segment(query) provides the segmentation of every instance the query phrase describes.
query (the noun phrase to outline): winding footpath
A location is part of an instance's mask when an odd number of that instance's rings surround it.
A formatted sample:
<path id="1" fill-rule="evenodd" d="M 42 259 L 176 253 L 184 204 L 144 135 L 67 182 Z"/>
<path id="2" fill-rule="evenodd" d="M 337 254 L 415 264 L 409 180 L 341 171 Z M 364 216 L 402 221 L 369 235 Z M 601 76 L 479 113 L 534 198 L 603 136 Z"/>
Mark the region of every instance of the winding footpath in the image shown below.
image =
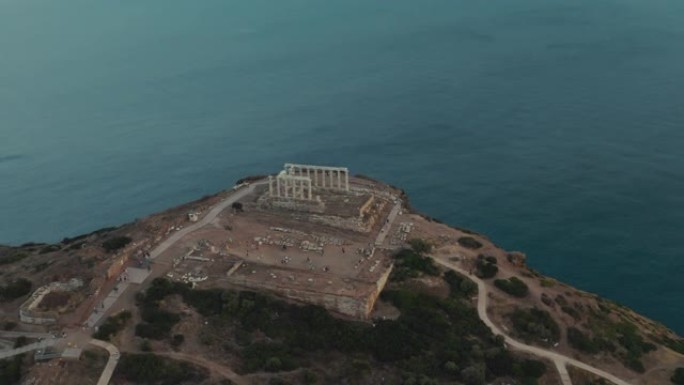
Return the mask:
<path id="1" fill-rule="evenodd" d="M 118 348 L 112 344 L 107 342 L 95 339 L 92 339 L 88 342 L 91 344 L 104 349 L 108 351 L 109 355 L 109 359 L 98 380 L 97 385 L 108 385 L 110 380 L 118 363 L 120 355 Z"/>
<path id="2" fill-rule="evenodd" d="M 474 281 L 478 286 L 478 299 L 477 308 L 479 316 L 486 325 L 491 329 L 494 334 L 502 335 L 508 345 L 517 350 L 533 354 L 537 356 L 551 360 L 555 365 L 560 375 L 563 385 L 573 385 L 567 370 L 567 365 L 569 364 L 601 377 L 617 385 L 633 385 L 609 373 L 572 358 L 544 349 L 522 343 L 505 334 L 501 329 L 492 322 L 487 313 L 488 288 L 484 281 L 476 277 L 469 274 L 468 272 L 454 264 L 444 260 L 433 257 L 434 261 L 443 266 L 458 272 Z"/>
<path id="3" fill-rule="evenodd" d="M 155 355 L 164 356 L 177 360 L 185 361 L 193 364 L 201 366 L 228 379 L 237 385 L 247 385 L 248 383 L 239 375 L 229 368 L 212 361 L 205 359 L 200 356 L 187 354 L 176 352 L 154 352 Z"/>

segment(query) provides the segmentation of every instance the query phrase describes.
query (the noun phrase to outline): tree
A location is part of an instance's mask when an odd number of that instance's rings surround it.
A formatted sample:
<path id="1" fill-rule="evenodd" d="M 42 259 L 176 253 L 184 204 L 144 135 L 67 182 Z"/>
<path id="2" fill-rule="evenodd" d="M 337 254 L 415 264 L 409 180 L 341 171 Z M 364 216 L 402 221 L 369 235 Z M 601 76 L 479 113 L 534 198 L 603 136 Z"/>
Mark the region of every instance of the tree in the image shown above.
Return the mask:
<path id="1" fill-rule="evenodd" d="M 416 253 L 421 254 L 429 253 L 432 249 L 432 245 L 428 242 L 422 239 L 415 238 L 408 241 L 408 242 L 411 247 Z"/>
<path id="2" fill-rule="evenodd" d="M 123 236 L 118 236 L 107 240 L 107 241 L 103 242 L 103 247 L 106 251 L 110 252 L 118 250 L 124 247 L 129 244 L 133 240 L 129 237 Z"/>
<path id="3" fill-rule="evenodd" d="M 483 385 L 485 382 L 485 373 L 484 366 L 480 365 L 474 365 L 466 368 L 461 371 L 461 377 L 465 384 L 470 385 Z"/>

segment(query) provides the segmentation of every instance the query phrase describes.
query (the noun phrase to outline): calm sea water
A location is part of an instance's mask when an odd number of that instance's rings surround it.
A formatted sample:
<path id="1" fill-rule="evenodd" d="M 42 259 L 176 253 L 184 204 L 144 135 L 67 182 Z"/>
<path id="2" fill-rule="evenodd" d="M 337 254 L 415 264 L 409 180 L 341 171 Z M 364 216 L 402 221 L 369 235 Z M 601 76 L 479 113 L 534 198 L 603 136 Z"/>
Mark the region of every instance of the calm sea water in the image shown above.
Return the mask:
<path id="1" fill-rule="evenodd" d="M 684 214 L 684 5 L 681 0 L 541 0 L 329 1 L 133 0 L 114 1 L 70 0 L 0 0 L 0 242 L 52 241 L 131 220 L 230 186 L 240 176 L 276 171 L 285 161 L 341 165 L 406 188 L 417 208 L 446 222 L 483 232 L 505 248 L 526 251 L 532 266 L 543 272 L 628 305 L 684 334 L 684 261 L 682 249 Z"/>

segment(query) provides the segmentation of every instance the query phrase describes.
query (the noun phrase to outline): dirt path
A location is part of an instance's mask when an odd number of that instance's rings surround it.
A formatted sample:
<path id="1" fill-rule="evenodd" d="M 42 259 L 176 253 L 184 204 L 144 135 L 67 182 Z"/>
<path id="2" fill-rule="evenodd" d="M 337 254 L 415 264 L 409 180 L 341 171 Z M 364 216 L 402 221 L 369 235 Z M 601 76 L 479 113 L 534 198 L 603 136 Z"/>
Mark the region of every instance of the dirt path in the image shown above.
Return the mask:
<path id="1" fill-rule="evenodd" d="M 609 373 L 569 357 L 537 347 L 524 344 L 514 339 L 507 335 L 497 326 L 491 321 L 487 313 L 488 288 L 484 281 L 476 277 L 471 275 L 465 270 L 453 263 L 443 259 L 433 258 L 436 263 L 458 272 L 474 281 L 478 286 L 478 302 L 477 307 L 478 313 L 483 322 L 491 329 L 494 334 L 502 335 L 508 345 L 515 349 L 526 352 L 551 360 L 558 369 L 563 385 L 573 385 L 567 371 L 567 365 L 569 364 L 594 374 L 614 383 L 616 385 L 631 385 L 631 384 Z"/>
<path id="2" fill-rule="evenodd" d="M 230 380 L 239 385 L 248 385 L 248 382 L 242 377 L 229 368 L 212 361 L 206 359 L 200 356 L 174 352 L 154 352 L 156 355 L 168 357 L 177 360 L 184 361 L 201 366 Z"/>

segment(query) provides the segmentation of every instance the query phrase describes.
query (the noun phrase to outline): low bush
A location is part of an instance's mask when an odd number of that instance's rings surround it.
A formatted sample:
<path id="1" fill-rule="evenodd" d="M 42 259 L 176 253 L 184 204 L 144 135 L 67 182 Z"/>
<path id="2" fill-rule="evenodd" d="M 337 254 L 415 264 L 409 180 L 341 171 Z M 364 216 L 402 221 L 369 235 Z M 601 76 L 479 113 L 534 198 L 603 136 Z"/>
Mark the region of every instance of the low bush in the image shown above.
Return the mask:
<path id="1" fill-rule="evenodd" d="M 514 372 L 520 377 L 530 379 L 537 379 L 541 377 L 546 373 L 547 367 L 542 361 L 534 360 L 530 359 L 526 359 L 514 365 Z"/>
<path id="2" fill-rule="evenodd" d="M 470 236 L 463 236 L 458 239 L 458 243 L 463 247 L 469 249 L 478 249 L 482 247 L 483 246 L 481 242 Z"/>
<path id="3" fill-rule="evenodd" d="M 569 327 L 567 330 L 567 338 L 570 346 L 576 349 L 587 353 L 594 354 L 600 352 L 598 347 L 591 338 L 578 329 L 574 327 Z"/>
<path id="4" fill-rule="evenodd" d="M 517 309 L 513 312 L 509 314 L 515 332 L 525 340 L 538 340 L 550 344 L 560 339 L 560 328 L 556 322 L 548 312 L 537 308 L 525 309 Z"/>
<path id="5" fill-rule="evenodd" d="M 439 274 L 439 270 L 432 259 L 421 254 L 411 249 L 403 249 L 394 255 L 395 263 L 395 267 L 392 273 L 391 280 L 394 281 L 401 281 L 410 278 L 418 277 L 422 273 L 435 276 Z"/>
<path id="6" fill-rule="evenodd" d="M 4 265 L 9 264 L 20 261 L 28 257 L 29 256 L 27 253 L 23 252 L 15 252 L 8 255 L 0 257 L 0 265 Z"/>
<path id="7" fill-rule="evenodd" d="M 410 245 L 412 250 L 419 254 L 423 254 L 431 252 L 432 249 L 432 245 L 428 242 L 422 239 L 415 238 L 408 241 L 409 245 Z"/>
<path id="8" fill-rule="evenodd" d="M 123 311 L 116 315 L 108 317 L 102 325 L 98 327 L 98 330 L 93 334 L 93 338 L 108 341 L 116 334 L 123 329 L 132 316 L 129 311 Z"/>
<path id="9" fill-rule="evenodd" d="M 495 277 L 498 272 L 498 268 L 495 257 L 486 257 L 482 255 L 477 257 L 476 266 L 476 275 L 480 278 L 487 279 Z"/>
<path id="10" fill-rule="evenodd" d="M 124 247 L 129 244 L 133 240 L 129 237 L 125 236 L 118 236 L 109 239 L 102 244 L 103 248 L 108 252 L 112 252 L 120 249 Z"/>
<path id="11" fill-rule="evenodd" d="M 26 295 L 30 293 L 32 288 L 32 282 L 24 278 L 19 278 L 3 286 L 0 286 L 0 302 L 8 302 Z"/>
<path id="12" fill-rule="evenodd" d="M 10 331 L 16 328 L 19 325 L 15 322 L 11 321 L 6 321 L 3 325 L 2 329 L 6 331 Z"/>
<path id="13" fill-rule="evenodd" d="M 671 378 L 671 382 L 678 385 L 684 385 L 684 367 L 678 367 L 674 372 Z"/>
<path id="14" fill-rule="evenodd" d="M 561 306 L 561 310 L 565 313 L 569 315 L 574 319 L 577 321 L 581 320 L 582 317 L 578 310 L 570 306 Z"/>
<path id="15" fill-rule="evenodd" d="M 183 383 L 199 383 L 205 380 L 208 376 L 207 371 L 196 366 L 162 357 L 149 353 L 139 354 L 132 354 L 124 353 L 121 357 L 120 361 L 116 368 L 116 375 L 123 377 L 126 381 L 143 384 L 154 384 L 175 385 Z"/>
<path id="16" fill-rule="evenodd" d="M 39 252 L 40 255 L 45 254 L 61 250 L 61 246 L 59 245 L 50 245 L 43 247 Z"/>
<path id="17" fill-rule="evenodd" d="M 512 277 L 507 280 L 502 279 L 498 279 L 494 281 L 495 286 L 501 290 L 513 296 L 521 298 L 527 296 L 529 289 L 527 285 L 523 281 L 516 277 Z"/>
<path id="18" fill-rule="evenodd" d="M 448 270 L 450 271 L 445 272 L 443 277 L 445 281 L 446 281 L 450 288 L 450 295 L 453 297 L 458 297 L 469 298 L 477 294 L 478 290 L 477 284 L 476 284 L 471 280 L 464 276 L 452 270 Z"/>
<path id="19" fill-rule="evenodd" d="M 0 360 L 0 384 L 5 385 L 11 385 L 18 384 L 21 379 L 22 375 L 22 371 L 23 361 L 24 355 L 18 355 L 11 358 Z"/>

